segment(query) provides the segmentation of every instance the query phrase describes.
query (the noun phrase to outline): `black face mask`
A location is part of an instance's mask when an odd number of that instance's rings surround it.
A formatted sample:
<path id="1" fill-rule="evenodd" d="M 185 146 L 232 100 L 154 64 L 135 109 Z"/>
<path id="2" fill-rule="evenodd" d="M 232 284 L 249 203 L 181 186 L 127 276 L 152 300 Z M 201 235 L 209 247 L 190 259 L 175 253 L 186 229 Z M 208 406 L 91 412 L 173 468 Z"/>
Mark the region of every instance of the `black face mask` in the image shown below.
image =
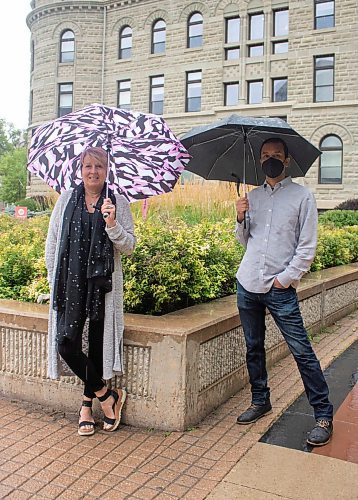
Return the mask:
<path id="1" fill-rule="evenodd" d="M 285 167 L 282 161 L 276 158 L 270 157 L 262 163 L 262 167 L 263 171 L 267 177 L 271 178 L 275 178 L 281 175 Z"/>

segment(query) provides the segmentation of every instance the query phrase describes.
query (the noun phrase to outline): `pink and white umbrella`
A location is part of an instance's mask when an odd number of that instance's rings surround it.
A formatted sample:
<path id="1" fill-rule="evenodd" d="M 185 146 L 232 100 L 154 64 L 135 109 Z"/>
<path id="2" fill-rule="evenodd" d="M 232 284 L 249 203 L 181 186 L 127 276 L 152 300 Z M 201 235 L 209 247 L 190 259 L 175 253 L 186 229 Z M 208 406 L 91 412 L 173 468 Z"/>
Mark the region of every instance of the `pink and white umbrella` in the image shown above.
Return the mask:
<path id="1" fill-rule="evenodd" d="M 162 117 L 150 114 L 144 114 L 97 104 L 93 104 L 78 111 L 73 112 L 37 128 L 31 140 L 28 157 L 28 170 L 38 176 L 59 193 L 81 183 L 80 155 L 86 147 L 101 147 L 109 152 L 110 165 L 108 177 L 108 184 L 110 189 L 125 196 L 130 202 L 171 191 L 191 157 L 182 144 L 176 137 Z"/>

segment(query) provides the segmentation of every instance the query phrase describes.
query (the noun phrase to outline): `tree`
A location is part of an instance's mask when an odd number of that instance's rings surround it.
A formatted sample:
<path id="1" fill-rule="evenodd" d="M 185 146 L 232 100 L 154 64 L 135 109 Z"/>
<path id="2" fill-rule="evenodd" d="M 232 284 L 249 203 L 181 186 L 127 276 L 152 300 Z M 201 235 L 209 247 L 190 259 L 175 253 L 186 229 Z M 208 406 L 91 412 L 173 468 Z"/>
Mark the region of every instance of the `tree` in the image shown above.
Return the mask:
<path id="1" fill-rule="evenodd" d="M 0 156 L 0 200 L 1 200 L 7 203 L 15 203 L 26 196 L 27 170 L 26 171 L 27 157 L 26 147 L 14 149 L 13 146 L 11 151 Z"/>
<path id="2" fill-rule="evenodd" d="M 15 148 L 17 148 L 25 144 L 25 140 L 26 140 L 24 131 L 21 130 L 14 127 L 14 125 L 5 121 L 5 120 L 0 118 L 0 158 L 5 154 L 10 152 Z"/>

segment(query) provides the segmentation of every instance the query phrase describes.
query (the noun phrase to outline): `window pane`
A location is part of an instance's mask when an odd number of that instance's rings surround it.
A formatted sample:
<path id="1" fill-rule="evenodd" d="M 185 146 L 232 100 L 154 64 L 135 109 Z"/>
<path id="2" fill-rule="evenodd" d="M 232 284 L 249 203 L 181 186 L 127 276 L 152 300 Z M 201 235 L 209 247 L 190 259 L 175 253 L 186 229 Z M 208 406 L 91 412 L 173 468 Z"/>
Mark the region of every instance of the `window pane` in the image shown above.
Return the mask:
<path id="1" fill-rule="evenodd" d="M 73 32 L 69 30 L 69 31 L 64 32 L 62 36 L 62 40 L 66 40 L 75 38 L 74 37 L 74 33 Z"/>
<path id="2" fill-rule="evenodd" d="M 316 6 L 316 16 L 318 17 L 329 16 L 333 16 L 334 14 L 334 2 L 332 1 L 327 1 L 329 2 L 317 3 Z"/>
<path id="3" fill-rule="evenodd" d="M 317 18 L 316 23 L 316 28 L 319 29 L 329 28 L 334 27 L 334 17 L 332 16 L 326 16 L 328 17 L 323 17 Z"/>
<path id="4" fill-rule="evenodd" d="M 153 101 L 151 104 L 151 111 L 153 114 L 162 115 L 163 113 L 164 105 L 163 100 L 159 100 L 157 101 Z"/>
<path id="5" fill-rule="evenodd" d="M 192 23 L 201 22 L 203 21 L 203 18 L 201 14 L 200 13 L 196 13 L 194 14 L 190 17 L 190 21 L 188 22 Z"/>
<path id="6" fill-rule="evenodd" d="M 192 37 L 201 36 L 203 32 L 203 25 L 201 24 L 196 25 L 190 26 L 189 31 L 189 37 Z"/>
<path id="7" fill-rule="evenodd" d="M 164 77 L 160 76 L 158 77 L 153 77 L 151 80 L 153 86 L 160 85 L 164 85 Z"/>
<path id="8" fill-rule="evenodd" d="M 201 72 L 191 72 L 189 73 L 188 74 L 188 81 L 201 80 Z"/>
<path id="9" fill-rule="evenodd" d="M 130 80 L 126 80 L 128 81 L 120 81 L 119 84 L 119 89 L 122 90 L 130 90 L 131 86 L 131 84 Z"/>
<path id="10" fill-rule="evenodd" d="M 236 49 L 225 49 L 225 58 L 226 60 L 230 60 L 239 59 L 240 57 L 240 49 L 238 48 L 234 48 Z"/>
<path id="11" fill-rule="evenodd" d="M 201 96 L 201 82 L 197 82 L 199 83 L 190 83 L 188 87 L 188 96 L 189 98 L 193 97 L 197 97 Z"/>
<path id="12" fill-rule="evenodd" d="M 225 87 L 225 105 L 229 106 L 233 105 L 237 105 L 239 102 L 239 83 L 233 83 L 231 84 L 226 84 Z"/>
<path id="13" fill-rule="evenodd" d="M 288 35 L 289 28 L 288 21 L 289 19 L 288 14 L 288 10 L 281 10 L 283 11 L 278 11 L 274 12 L 274 36 L 284 36 Z"/>
<path id="14" fill-rule="evenodd" d="M 66 108 L 72 107 L 72 94 L 63 94 L 61 95 L 60 96 L 60 107 L 68 107 Z"/>
<path id="15" fill-rule="evenodd" d="M 274 42 L 273 45 L 273 53 L 276 54 L 283 53 L 287 53 L 288 51 L 288 42 Z"/>
<path id="16" fill-rule="evenodd" d="M 264 52 L 264 48 L 263 44 L 261 45 L 249 46 L 249 57 L 262 56 Z"/>
<path id="17" fill-rule="evenodd" d="M 264 15 L 262 14 L 257 14 L 255 15 L 250 15 L 250 40 L 261 39 L 264 37 Z"/>
<path id="18" fill-rule="evenodd" d="M 65 52 L 73 52 L 74 48 L 74 42 L 72 41 L 64 41 L 66 42 L 62 42 L 62 51 Z"/>
<path id="19" fill-rule="evenodd" d="M 65 52 L 61 54 L 61 62 L 73 62 L 74 60 L 74 52 Z"/>
<path id="20" fill-rule="evenodd" d="M 321 157 L 321 165 L 325 167 L 335 167 L 340 165 L 341 159 L 341 151 L 323 151 Z"/>
<path id="21" fill-rule="evenodd" d="M 316 102 L 320 102 L 333 101 L 333 88 L 334 87 L 331 86 L 327 87 L 317 87 L 316 90 Z"/>
<path id="22" fill-rule="evenodd" d="M 202 36 L 197 36 L 199 37 L 193 37 L 189 39 L 189 48 L 194 48 L 203 46 L 202 45 Z"/>
<path id="23" fill-rule="evenodd" d="M 162 20 L 160 20 L 155 23 L 154 28 L 155 30 L 160 29 L 165 29 L 166 27 L 166 23 Z"/>
<path id="24" fill-rule="evenodd" d="M 189 112 L 200 111 L 201 109 L 201 97 L 196 97 L 198 98 L 189 98 L 188 100 L 187 109 Z"/>
<path id="25" fill-rule="evenodd" d="M 328 69 L 324 70 L 320 70 L 316 71 L 316 86 L 333 85 L 333 69 Z"/>
<path id="26" fill-rule="evenodd" d="M 132 34 L 132 29 L 130 27 L 126 27 L 122 30 L 121 35 L 122 37 L 129 36 L 133 35 Z"/>
<path id="27" fill-rule="evenodd" d="M 165 30 L 163 31 L 155 32 L 153 38 L 154 43 L 156 43 L 165 42 L 166 38 L 166 32 Z"/>
<path id="28" fill-rule="evenodd" d="M 328 56 L 326 57 L 316 57 L 315 62 L 316 68 L 319 68 L 332 67 L 334 63 L 334 57 L 332 56 Z"/>
<path id="29" fill-rule="evenodd" d="M 227 30 L 226 35 L 226 43 L 235 43 L 240 41 L 240 19 L 238 16 L 237 18 L 227 19 L 226 22 L 226 26 Z"/>
<path id="30" fill-rule="evenodd" d="M 68 92 L 72 92 L 73 87 L 72 84 L 60 84 L 60 91 L 61 93 Z"/>
<path id="31" fill-rule="evenodd" d="M 342 144 L 340 139 L 338 137 L 334 136 L 327 136 L 321 143 L 321 149 L 327 147 L 334 147 L 338 149 L 340 149 L 342 148 Z"/>
<path id="32" fill-rule="evenodd" d="M 249 82 L 248 89 L 249 97 L 248 95 L 249 104 L 255 104 L 260 103 L 262 102 L 263 90 L 263 84 L 262 80 L 257 82 Z"/>
<path id="33" fill-rule="evenodd" d="M 276 102 L 282 102 L 287 101 L 287 88 L 288 84 L 287 79 L 274 79 L 273 82 L 273 101 Z"/>
<path id="34" fill-rule="evenodd" d="M 131 48 L 132 46 L 132 38 L 130 37 L 126 38 L 123 38 L 121 42 L 121 48 L 124 49 Z"/>
<path id="35" fill-rule="evenodd" d="M 129 49 L 122 49 L 120 53 L 120 58 L 123 59 L 127 59 L 131 58 L 131 48 L 127 48 Z"/>

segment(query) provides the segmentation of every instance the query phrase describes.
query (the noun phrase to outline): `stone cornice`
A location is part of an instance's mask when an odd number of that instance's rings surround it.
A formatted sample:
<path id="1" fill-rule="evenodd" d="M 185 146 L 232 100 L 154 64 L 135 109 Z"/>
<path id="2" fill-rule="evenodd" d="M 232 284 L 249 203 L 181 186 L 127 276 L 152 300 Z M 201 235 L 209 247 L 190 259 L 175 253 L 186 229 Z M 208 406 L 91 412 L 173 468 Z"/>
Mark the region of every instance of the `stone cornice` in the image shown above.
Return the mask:
<path id="1" fill-rule="evenodd" d="M 34 22 L 50 14 L 52 14 L 67 11 L 73 12 L 74 11 L 82 11 L 86 10 L 91 11 L 95 10 L 99 11 L 104 9 L 105 6 L 109 10 L 134 4 L 144 1 L 145 0 L 122 0 L 118 1 L 104 0 L 91 1 L 79 0 L 73 1 L 70 0 L 62 2 L 53 2 L 39 7 L 31 11 L 26 18 L 26 23 L 30 29 Z"/>

